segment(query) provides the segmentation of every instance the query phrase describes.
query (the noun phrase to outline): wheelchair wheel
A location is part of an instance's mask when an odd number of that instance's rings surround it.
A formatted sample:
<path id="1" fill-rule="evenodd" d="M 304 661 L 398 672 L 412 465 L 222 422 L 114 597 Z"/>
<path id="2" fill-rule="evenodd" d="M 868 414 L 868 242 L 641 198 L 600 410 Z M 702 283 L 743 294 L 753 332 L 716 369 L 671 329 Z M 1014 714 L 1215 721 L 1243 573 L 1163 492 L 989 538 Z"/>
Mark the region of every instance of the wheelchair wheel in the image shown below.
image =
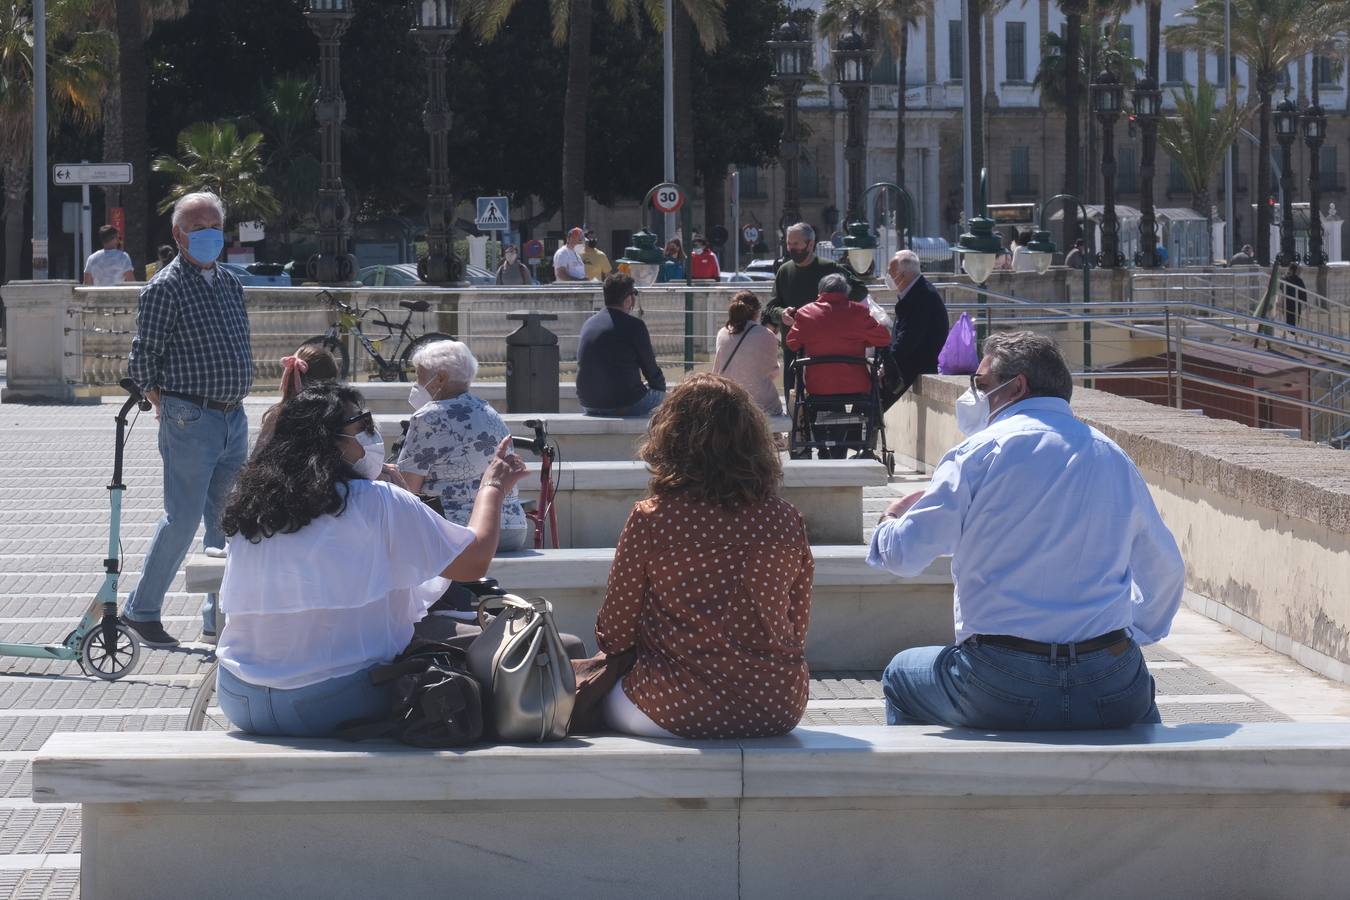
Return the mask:
<path id="1" fill-rule="evenodd" d="M 885 451 L 883 454 L 883 462 L 887 470 L 888 476 L 893 476 L 895 472 L 895 454 L 891 451 Z"/>
<path id="2" fill-rule="evenodd" d="M 80 667 L 87 674 L 104 680 L 115 681 L 134 670 L 139 660 L 140 646 L 136 637 L 125 625 L 117 624 L 113 648 L 109 649 L 104 644 L 101 625 L 95 625 L 85 636 L 81 644 Z"/>
<path id="3" fill-rule="evenodd" d="M 189 731 L 228 729 L 228 723 L 224 723 L 221 715 L 221 722 L 212 721 L 208 727 L 207 715 L 216 691 L 217 672 L 219 663 L 214 661 L 204 675 L 190 706 L 185 728 Z"/>

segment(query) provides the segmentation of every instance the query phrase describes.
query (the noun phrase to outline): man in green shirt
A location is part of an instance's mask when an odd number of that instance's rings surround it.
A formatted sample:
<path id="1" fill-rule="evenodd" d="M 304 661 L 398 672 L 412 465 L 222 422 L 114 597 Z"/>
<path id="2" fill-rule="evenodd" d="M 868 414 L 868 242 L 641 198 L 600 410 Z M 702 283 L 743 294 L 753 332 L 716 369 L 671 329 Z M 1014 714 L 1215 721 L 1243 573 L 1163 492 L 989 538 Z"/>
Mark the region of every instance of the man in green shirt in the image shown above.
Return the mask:
<path id="1" fill-rule="evenodd" d="M 780 338 L 784 362 L 783 372 L 785 401 L 791 409 L 789 396 L 793 380 L 791 366 L 797 355 L 782 342 L 791 326 L 797 309 L 818 299 L 820 280 L 831 274 L 841 274 L 847 278 L 850 286 L 849 294 L 850 300 L 862 300 L 868 293 L 866 286 L 854 273 L 834 261 L 821 259 L 815 255 L 816 239 L 814 229 L 806 223 L 798 223 L 787 228 L 786 245 L 789 258 L 777 270 L 770 299 L 762 318 L 762 323 L 776 328 Z"/>

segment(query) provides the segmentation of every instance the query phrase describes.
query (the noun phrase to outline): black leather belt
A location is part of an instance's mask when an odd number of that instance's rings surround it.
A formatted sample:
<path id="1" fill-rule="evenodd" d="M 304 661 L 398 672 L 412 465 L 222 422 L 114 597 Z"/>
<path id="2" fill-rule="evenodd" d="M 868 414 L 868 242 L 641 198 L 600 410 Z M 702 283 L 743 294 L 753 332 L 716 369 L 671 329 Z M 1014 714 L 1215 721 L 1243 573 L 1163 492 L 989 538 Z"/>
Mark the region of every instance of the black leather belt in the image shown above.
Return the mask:
<path id="1" fill-rule="evenodd" d="M 180 392 L 162 389 L 161 394 L 185 400 L 205 408 L 222 412 L 230 412 L 240 406 L 240 402 L 226 402 L 209 399 L 201 396 Z"/>
<path id="2" fill-rule="evenodd" d="M 1006 635 L 975 635 L 975 640 L 979 643 L 1050 657 L 1057 655 L 1080 655 L 1106 649 L 1120 642 L 1130 640 L 1126 629 L 1118 629 L 1096 637 L 1072 643 L 1056 644 L 1049 644 Z"/>

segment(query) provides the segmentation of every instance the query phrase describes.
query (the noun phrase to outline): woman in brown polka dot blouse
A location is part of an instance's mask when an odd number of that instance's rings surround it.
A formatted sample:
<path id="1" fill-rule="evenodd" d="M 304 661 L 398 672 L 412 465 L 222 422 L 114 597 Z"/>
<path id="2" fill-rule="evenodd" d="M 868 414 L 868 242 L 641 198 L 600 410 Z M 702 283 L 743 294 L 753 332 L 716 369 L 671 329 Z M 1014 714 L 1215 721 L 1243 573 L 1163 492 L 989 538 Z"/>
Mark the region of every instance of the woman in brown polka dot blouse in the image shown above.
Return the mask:
<path id="1" fill-rule="evenodd" d="M 636 664 L 608 696 L 604 708 L 607 721 L 616 730 L 648 736 L 695 738 L 778 736 L 794 728 L 807 707 L 809 673 L 803 652 L 809 619 L 814 564 L 801 513 L 776 494 L 782 470 L 765 417 L 742 387 L 721 376 L 699 374 L 686 379 L 656 410 L 640 455 L 652 471 L 651 497 L 636 504 L 620 536 L 604 604 L 597 618 L 597 643 L 608 655 L 636 649 Z"/>

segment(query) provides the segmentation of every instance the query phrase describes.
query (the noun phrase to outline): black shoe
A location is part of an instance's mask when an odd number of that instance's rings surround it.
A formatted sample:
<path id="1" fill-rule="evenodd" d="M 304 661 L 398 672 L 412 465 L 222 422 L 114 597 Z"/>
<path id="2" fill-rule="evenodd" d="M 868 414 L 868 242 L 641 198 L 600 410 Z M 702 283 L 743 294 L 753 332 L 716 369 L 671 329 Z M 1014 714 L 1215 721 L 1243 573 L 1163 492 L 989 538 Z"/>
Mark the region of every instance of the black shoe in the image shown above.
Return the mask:
<path id="1" fill-rule="evenodd" d="M 142 622 L 128 619 L 124 616 L 119 616 L 119 623 L 131 629 L 136 635 L 142 645 L 153 648 L 170 648 L 178 646 L 178 640 L 165 631 L 161 623 L 157 621 L 151 622 Z"/>

